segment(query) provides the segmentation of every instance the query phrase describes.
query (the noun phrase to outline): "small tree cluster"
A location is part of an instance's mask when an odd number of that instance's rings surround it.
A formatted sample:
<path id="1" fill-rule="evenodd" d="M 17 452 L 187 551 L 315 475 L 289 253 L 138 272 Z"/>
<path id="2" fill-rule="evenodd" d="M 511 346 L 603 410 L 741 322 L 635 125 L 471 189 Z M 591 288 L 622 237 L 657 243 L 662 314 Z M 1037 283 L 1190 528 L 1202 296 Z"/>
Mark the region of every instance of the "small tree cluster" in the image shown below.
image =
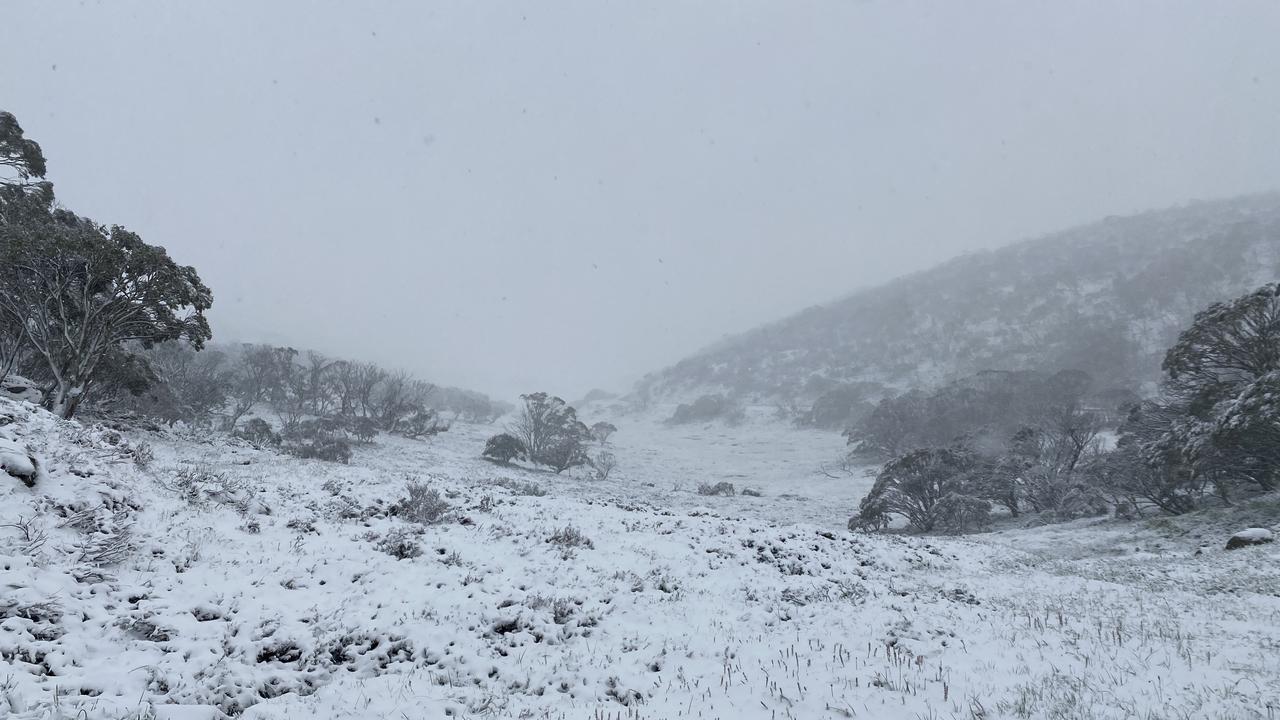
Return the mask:
<path id="1" fill-rule="evenodd" d="M 1272 283 L 1229 302 L 1215 304 L 1199 313 L 1166 354 L 1163 364 L 1165 376 L 1160 397 L 1134 406 L 1122 428 L 1117 451 L 1100 470 L 1101 485 L 1114 499 L 1138 506 L 1149 505 L 1176 515 L 1194 509 L 1209 495 L 1227 502 L 1240 493 L 1272 490 L 1280 486 L 1280 283 Z"/>

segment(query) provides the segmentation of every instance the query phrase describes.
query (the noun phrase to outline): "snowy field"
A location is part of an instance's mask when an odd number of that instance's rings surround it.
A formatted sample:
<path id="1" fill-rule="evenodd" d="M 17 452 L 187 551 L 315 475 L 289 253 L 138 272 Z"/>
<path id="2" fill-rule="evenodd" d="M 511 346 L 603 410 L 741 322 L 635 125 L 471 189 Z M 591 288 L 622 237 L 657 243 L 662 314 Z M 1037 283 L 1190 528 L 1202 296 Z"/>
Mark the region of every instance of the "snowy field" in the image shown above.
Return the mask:
<path id="1" fill-rule="evenodd" d="M 1280 543 L 1225 552 L 1226 537 L 1244 526 L 1274 527 L 1280 500 L 1208 515 L 1129 524 L 1100 520 L 954 539 L 858 535 L 844 529 L 869 479 L 824 474 L 844 448 L 840 436 L 761 425 L 664 427 L 654 421 L 616 417 L 618 470 L 608 481 L 491 465 L 476 457 L 494 426 L 461 426 L 426 443 L 385 437 L 358 448 L 350 466 L 299 460 L 216 439 L 84 428 L 0 399 L 0 448 L 29 448 L 42 467 L 33 488 L 0 473 L 0 718 L 207 718 L 228 715 L 259 719 L 490 717 L 494 718 L 1267 718 L 1280 716 Z M 411 522 L 393 507 L 414 478 L 441 492 L 449 507 L 437 523 Z M 763 496 L 705 497 L 695 487 L 724 480 Z"/>

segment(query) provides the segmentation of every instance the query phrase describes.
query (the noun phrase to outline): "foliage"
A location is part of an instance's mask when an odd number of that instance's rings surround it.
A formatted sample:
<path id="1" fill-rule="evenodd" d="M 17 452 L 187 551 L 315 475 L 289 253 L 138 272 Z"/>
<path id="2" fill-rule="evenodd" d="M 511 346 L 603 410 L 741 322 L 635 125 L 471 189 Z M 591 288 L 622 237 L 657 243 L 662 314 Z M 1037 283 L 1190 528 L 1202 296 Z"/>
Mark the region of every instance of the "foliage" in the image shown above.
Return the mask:
<path id="1" fill-rule="evenodd" d="M 692 404 L 680 404 L 666 423 L 674 425 L 696 422 L 704 422 L 719 419 L 732 423 L 740 422 L 744 416 L 742 410 L 733 401 L 721 394 L 709 394 L 698 397 Z"/>
<path id="2" fill-rule="evenodd" d="M 699 495 L 710 496 L 732 496 L 736 494 L 736 490 L 734 484 L 726 481 L 722 481 L 714 484 L 703 483 L 698 485 L 697 492 Z"/>
<path id="3" fill-rule="evenodd" d="M 616 458 L 613 453 L 606 450 L 600 450 L 591 460 L 591 465 L 595 471 L 596 479 L 601 480 L 606 480 L 617 466 Z"/>
<path id="4" fill-rule="evenodd" d="M 124 349 L 129 342 L 148 347 L 167 341 L 185 339 L 197 351 L 211 335 L 204 313 L 212 305 L 212 295 L 193 268 L 176 264 L 163 248 L 146 244 L 138 235 L 119 225 L 104 226 L 54 204 L 52 186 L 40 180 L 47 170 L 39 144 L 26 138 L 12 114 L 0 113 L 0 189 L 0 317 L 3 376 L 21 354 L 53 389 L 46 397 L 47 406 L 65 418 L 70 418 L 114 362 L 128 356 Z"/>
<path id="5" fill-rule="evenodd" d="M 617 427 L 610 422 L 600 421 L 591 426 L 590 431 L 593 439 L 602 445 L 607 444 L 611 436 L 617 431 Z"/>
<path id="6" fill-rule="evenodd" d="M 1146 444 L 1148 455 L 1176 452 L 1196 477 L 1215 476 L 1227 482 L 1243 482 L 1267 491 L 1280 485 L 1280 283 L 1272 283 L 1230 302 L 1214 304 L 1199 314 L 1166 355 L 1163 365 L 1165 402 L 1176 414 L 1159 440 Z"/>
<path id="7" fill-rule="evenodd" d="M 426 525 L 442 522 L 447 516 L 451 506 L 438 490 L 418 480 L 409 480 L 405 487 L 405 496 L 398 502 L 397 511 L 400 516 L 411 521 Z"/>
<path id="8" fill-rule="evenodd" d="M 540 392 L 520 396 L 524 405 L 519 415 L 508 428 L 508 432 L 520 441 L 529 461 L 548 466 L 558 473 L 570 468 L 587 464 L 586 444 L 591 440 L 591 431 L 577 417 L 575 409 L 560 398 Z"/>
<path id="9" fill-rule="evenodd" d="M 920 532 L 939 530 L 962 531 L 985 520 L 990 505 L 977 496 L 975 479 L 983 470 L 980 459 L 969 450 L 959 447 L 914 450 L 887 463 L 877 477 L 872 489 L 861 502 L 858 515 L 850 521 L 850 528 L 881 529 L 887 527 L 895 515 L 904 518 L 911 529 Z"/>
<path id="10" fill-rule="evenodd" d="M 508 464 L 514 459 L 523 459 L 526 454 L 524 444 L 516 437 L 508 433 L 502 433 L 488 438 L 482 454 L 483 458 L 502 464 Z"/>
<path id="11" fill-rule="evenodd" d="M 273 430 L 270 424 L 260 418 L 252 418 L 235 430 L 233 434 L 258 448 L 279 447 L 282 441 L 281 436 Z"/>
<path id="12" fill-rule="evenodd" d="M 315 459 L 346 464 L 350 461 L 352 454 L 350 444 L 340 424 L 332 420 L 317 419 L 300 421 L 285 429 L 282 435 L 282 451 L 303 459 Z"/>

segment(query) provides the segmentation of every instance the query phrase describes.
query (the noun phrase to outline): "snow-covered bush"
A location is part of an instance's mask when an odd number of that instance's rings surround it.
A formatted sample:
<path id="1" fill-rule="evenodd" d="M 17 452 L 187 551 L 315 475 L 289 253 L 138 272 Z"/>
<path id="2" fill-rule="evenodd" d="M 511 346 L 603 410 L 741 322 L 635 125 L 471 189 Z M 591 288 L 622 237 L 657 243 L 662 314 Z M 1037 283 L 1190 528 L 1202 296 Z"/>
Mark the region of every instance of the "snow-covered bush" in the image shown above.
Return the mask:
<path id="1" fill-rule="evenodd" d="M 591 464 L 595 471 L 596 479 L 601 480 L 606 480 L 610 475 L 617 465 L 616 457 L 613 453 L 606 450 L 601 450 L 592 459 Z"/>
<path id="2" fill-rule="evenodd" d="M 498 478 L 493 481 L 493 484 L 507 489 L 518 495 L 540 497 L 544 496 L 548 493 L 544 488 L 537 484 L 532 482 L 523 482 L 514 480 L 507 478 Z"/>
<path id="3" fill-rule="evenodd" d="M 274 431 L 269 423 L 260 418 L 251 418 L 233 432 L 234 436 L 244 440 L 259 448 L 276 447 L 280 446 L 282 440 L 279 434 Z"/>
<path id="4" fill-rule="evenodd" d="M 405 487 L 405 496 L 398 502 L 397 509 L 399 516 L 411 521 L 423 524 L 437 524 L 445 519 L 450 509 L 450 505 L 438 490 L 418 480 L 410 480 Z"/>
<path id="5" fill-rule="evenodd" d="M 287 453 L 303 459 L 315 459 L 346 464 L 351 460 L 352 451 L 345 432 L 337 421 L 318 419 L 300 421 L 285 431 L 282 438 L 281 448 Z"/>
<path id="6" fill-rule="evenodd" d="M 918 532 L 959 531 L 986 514 L 981 509 L 983 501 L 977 499 L 975 493 L 974 472 L 979 469 L 978 457 L 963 448 L 917 449 L 887 463 L 877 477 L 872 489 L 861 501 L 858 514 L 849 521 L 849 529 L 884 529 L 895 516 L 904 518 L 911 529 Z"/>
<path id="7" fill-rule="evenodd" d="M 482 453 L 484 459 L 504 465 L 515 459 L 522 459 L 525 455 L 524 445 L 519 439 L 508 433 L 502 433 L 489 438 Z"/>
<path id="8" fill-rule="evenodd" d="M 733 483 L 722 481 L 714 484 L 704 483 L 698 485 L 697 492 L 699 495 L 710 496 L 732 496 L 736 494 L 736 489 Z"/>
<path id="9" fill-rule="evenodd" d="M 401 560 L 414 558 L 420 556 L 423 551 L 421 546 L 416 539 L 413 533 L 404 528 L 395 528 L 376 541 L 375 546 L 381 551 Z"/>
<path id="10" fill-rule="evenodd" d="M 578 547 L 593 548 L 594 544 L 581 530 L 571 525 L 567 525 L 564 527 L 556 530 L 547 540 L 547 542 L 558 545 L 565 548 L 574 548 Z"/>
<path id="11" fill-rule="evenodd" d="M 680 404 L 666 423 L 674 425 L 722 419 L 732 424 L 739 422 L 745 417 L 743 410 L 731 400 L 720 394 L 709 394 L 698 397 L 692 404 Z"/>

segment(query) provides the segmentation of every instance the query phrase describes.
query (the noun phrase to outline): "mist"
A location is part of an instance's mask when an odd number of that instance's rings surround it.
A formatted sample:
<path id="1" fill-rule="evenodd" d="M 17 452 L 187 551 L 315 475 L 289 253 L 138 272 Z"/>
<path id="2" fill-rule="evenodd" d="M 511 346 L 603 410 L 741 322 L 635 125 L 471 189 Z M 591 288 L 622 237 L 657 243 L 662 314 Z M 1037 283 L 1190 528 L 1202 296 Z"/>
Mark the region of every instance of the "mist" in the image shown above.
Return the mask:
<path id="1" fill-rule="evenodd" d="M 362 7 L 312 2 L 228 3 L 25 3 L 9 6 L 0 100 L 44 146 L 60 201 L 101 222 L 124 224 L 198 270 L 214 292 L 214 340 L 287 344 L 404 368 L 436 381 L 510 396 L 539 388 L 574 397 L 597 385 L 615 390 L 722 337 L 955 256 L 1109 215 L 1280 187 L 1280 6 L 1270 2 L 1000 3 L 384 3 Z"/>

